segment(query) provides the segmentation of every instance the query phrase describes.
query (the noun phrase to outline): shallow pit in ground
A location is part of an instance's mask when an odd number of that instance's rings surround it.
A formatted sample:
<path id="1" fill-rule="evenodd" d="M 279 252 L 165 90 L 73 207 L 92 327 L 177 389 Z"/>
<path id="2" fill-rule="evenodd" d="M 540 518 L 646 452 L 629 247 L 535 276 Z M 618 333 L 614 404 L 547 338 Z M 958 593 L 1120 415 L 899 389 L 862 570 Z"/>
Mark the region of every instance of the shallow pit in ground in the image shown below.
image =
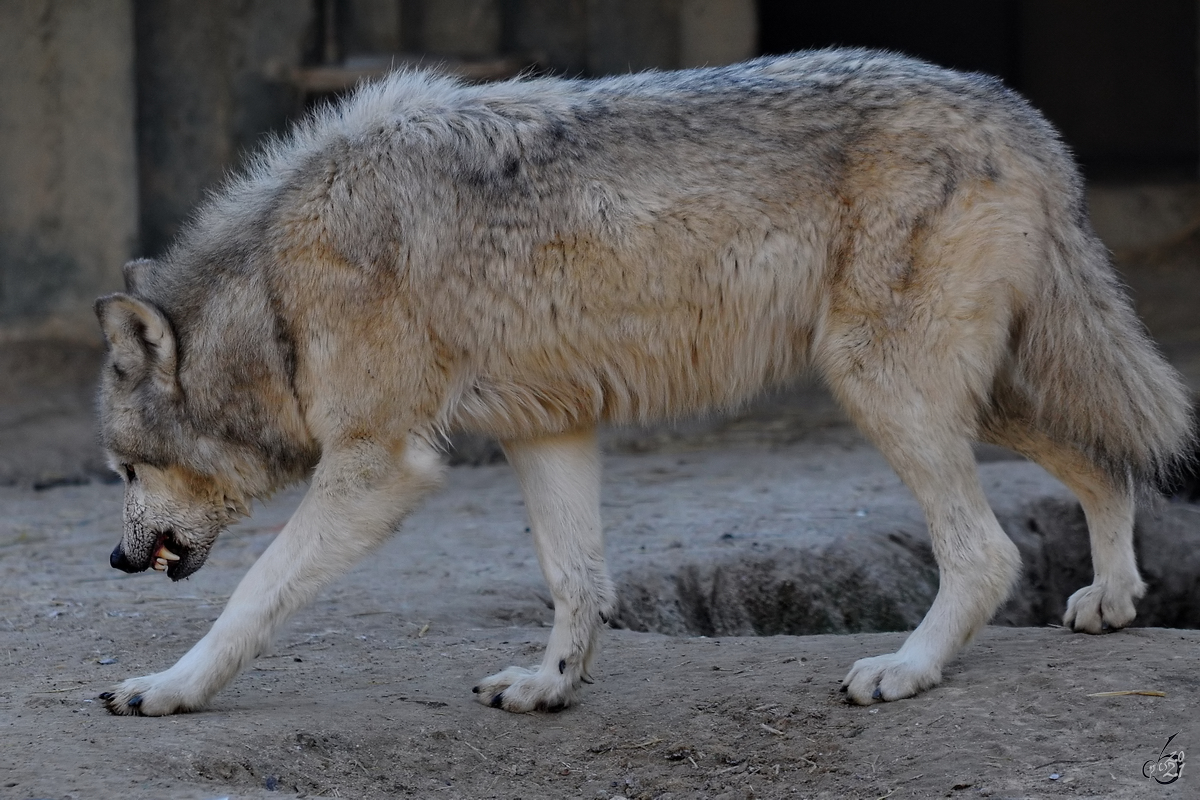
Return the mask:
<path id="1" fill-rule="evenodd" d="M 928 537 L 922 528 L 910 525 L 889 531 L 870 530 L 826 542 L 805 542 L 798 546 L 732 541 L 724 554 L 651 561 L 617 575 L 621 606 L 616 624 L 640 631 L 707 636 L 847 633 L 913 630 L 938 592 L 938 572 Z M 999 520 L 1021 552 L 1024 571 L 993 623 L 1024 627 L 1061 623 L 1068 596 L 1093 580 L 1086 523 L 1080 504 L 1061 497 L 1040 497 L 1016 509 L 996 509 Z M 1147 594 L 1138 604 L 1137 627 L 1200 628 L 1200 516 L 1200 506 L 1166 502 L 1138 515 L 1135 540 Z"/>

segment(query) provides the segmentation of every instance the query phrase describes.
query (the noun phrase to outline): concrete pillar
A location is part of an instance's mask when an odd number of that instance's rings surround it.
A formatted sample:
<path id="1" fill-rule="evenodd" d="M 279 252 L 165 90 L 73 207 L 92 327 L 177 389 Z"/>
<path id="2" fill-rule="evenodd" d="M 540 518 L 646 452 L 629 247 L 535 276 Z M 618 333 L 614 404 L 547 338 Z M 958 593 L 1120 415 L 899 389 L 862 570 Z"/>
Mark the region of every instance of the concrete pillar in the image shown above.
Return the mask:
<path id="1" fill-rule="evenodd" d="M 142 254 L 157 256 L 170 244 L 198 203 L 248 154 L 257 150 L 268 133 L 285 131 L 288 121 L 300 113 L 299 93 L 283 76 L 302 63 L 310 35 L 316 28 L 316 4 L 287 0 L 155 0 L 136 4 L 139 165 Z"/>
<path id="2" fill-rule="evenodd" d="M 100 336 L 90 307 L 96 295 L 121 287 L 120 268 L 133 251 L 137 240 L 137 186 L 135 161 L 132 0 L 24 0 L 0 3 L 0 219 L 0 341 L 51 336 L 95 341 Z"/>

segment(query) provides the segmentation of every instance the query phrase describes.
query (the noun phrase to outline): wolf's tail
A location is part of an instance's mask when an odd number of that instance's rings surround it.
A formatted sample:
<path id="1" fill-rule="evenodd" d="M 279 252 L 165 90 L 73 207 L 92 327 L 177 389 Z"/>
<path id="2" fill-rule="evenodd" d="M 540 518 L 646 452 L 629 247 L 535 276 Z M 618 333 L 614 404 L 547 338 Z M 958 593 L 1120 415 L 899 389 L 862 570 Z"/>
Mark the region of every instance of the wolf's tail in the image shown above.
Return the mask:
<path id="1" fill-rule="evenodd" d="M 1013 366 L 998 384 L 994 400 L 1001 406 L 1013 403 L 1011 410 L 1051 438 L 1077 447 L 1121 485 L 1131 477 L 1141 487 L 1168 477 L 1183 464 L 1195 435 L 1189 391 L 1149 337 L 1111 268 L 1107 251 L 1090 230 L 1071 224 L 1050 247 L 1049 281 L 1039 296 L 1027 298 L 1013 322 Z"/>

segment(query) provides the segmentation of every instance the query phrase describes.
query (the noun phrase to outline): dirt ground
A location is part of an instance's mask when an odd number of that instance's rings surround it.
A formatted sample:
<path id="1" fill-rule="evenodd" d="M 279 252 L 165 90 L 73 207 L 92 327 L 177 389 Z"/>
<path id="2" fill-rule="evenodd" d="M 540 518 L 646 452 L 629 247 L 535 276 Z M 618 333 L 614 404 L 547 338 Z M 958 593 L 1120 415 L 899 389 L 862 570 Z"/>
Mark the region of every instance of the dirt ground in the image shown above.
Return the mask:
<path id="1" fill-rule="evenodd" d="M 99 483 L 43 489 L 0 488 L 0 733 L 0 798 L 430 797 L 475 798 L 894 797 L 1195 797 L 1195 776 L 1160 786 L 1141 774 L 1173 734 L 1172 749 L 1200 743 L 1200 632 L 1146 627 L 1093 638 L 1053 628 L 990 628 L 947 668 L 943 685 L 914 699 L 868 708 L 846 705 L 837 689 L 854 659 L 896 649 L 905 634 L 704 638 L 609 630 L 595 676 L 578 706 L 557 714 L 510 715 L 473 703 L 473 681 L 509 665 L 538 662 L 551 620 L 511 469 L 500 464 L 452 469 L 446 489 L 410 519 L 397 537 L 288 624 L 274 651 L 237 679 L 205 712 L 170 718 L 117 718 L 105 713 L 95 696 L 118 679 L 167 667 L 204 632 L 249 564 L 261 553 L 299 499 L 298 491 L 280 497 L 222 539 L 204 570 L 178 585 L 155 573 L 128 576 L 107 568 L 106 555 L 119 536 L 121 487 Z M 836 436 L 780 448 L 745 444 L 703 451 L 609 456 L 606 501 L 617 573 L 645 538 L 635 521 L 641 509 L 653 523 L 678 488 L 663 478 L 667 464 L 689 464 L 677 480 L 705 487 L 687 496 L 697 539 L 719 538 L 721 509 L 739 502 L 736 490 L 722 498 L 709 482 L 725 474 L 728 484 L 777 471 L 781 458 L 823 465 L 848 480 L 884 469 L 872 452 Z M 1149 690 L 1166 694 L 1093 697 L 1099 691 Z"/>
<path id="2" fill-rule="evenodd" d="M 1141 627 L 1103 636 L 1074 635 L 1055 627 L 989 628 L 947 667 L 942 685 L 913 699 L 867 708 L 844 704 L 838 684 L 855 659 L 896 650 L 904 633 L 713 638 L 611 630 L 580 705 L 557 714 L 511 715 L 473 703 L 473 682 L 506 666 L 539 662 L 551 618 L 513 475 L 504 463 L 451 469 L 446 488 L 408 521 L 393 540 L 289 623 L 270 655 L 259 660 L 202 712 L 165 719 L 108 716 L 95 697 L 117 680 L 169 667 L 207 629 L 241 576 L 284 522 L 300 494 L 285 493 L 222 538 L 204 570 L 178 585 L 155 573 L 129 576 L 108 568 L 107 556 L 119 537 L 121 487 L 102 481 L 103 464 L 93 443 L 90 401 L 96 353 L 37 344 L 0 348 L 0 475 L 0 798 L 266 798 L 295 797 L 596 798 L 1187 798 L 1200 796 L 1200 774 L 1192 764 L 1174 784 L 1160 784 L 1143 774 L 1167 752 L 1200 749 L 1200 631 Z M 778 542 L 793 528 L 827 536 L 874 524 L 919 525 L 919 512 L 874 452 L 852 433 L 823 394 L 803 392 L 760 404 L 735 421 L 608 435 L 604 510 L 614 573 L 631 575 L 639 564 Z M 1150 327 L 1195 388 L 1200 387 L 1200 281 L 1168 251 L 1132 280 Z M 1036 467 L 986 452 L 982 471 L 994 503 L 1058 496 L 1062 489 Z M 1175 528 L 1200 536 L 1200 504 L 1172 505 Z M 1162 693 L 1097 696 L 1118 690 Z"/>

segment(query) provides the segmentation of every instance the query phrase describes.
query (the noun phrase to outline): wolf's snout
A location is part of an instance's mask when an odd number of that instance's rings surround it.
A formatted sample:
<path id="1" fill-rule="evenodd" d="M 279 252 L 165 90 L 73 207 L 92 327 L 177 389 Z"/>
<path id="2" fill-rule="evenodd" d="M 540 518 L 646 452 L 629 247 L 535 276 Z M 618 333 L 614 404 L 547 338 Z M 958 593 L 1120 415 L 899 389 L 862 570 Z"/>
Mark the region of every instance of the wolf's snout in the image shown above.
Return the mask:
<path id="1" fill-rule="evenodd" d="M 144 570 L 145 566 L 139 567 L 128 559 L 121 545 L 119 543 L 114 549 L 110 555 L 110 565 L 114 568 L 130 573 L 138 572 Z"/>
<path id="2" fill-rule="evenodd" d="M 139 554 L 136 548 L 132 557 L 126 550 L 123 541 L 117 545 L 110 555 L 110 566 L 128 573 L 142 572 L 149 568 L 163 572 L 176 579 L 184 565 L 180 563 L 187 554 L 187 549 L 175 543 L 170 532 L 159 532 L 150 550 L 143 554 Z M 189 571 L 194 571 L 200 564 L 196 564 Z"/>

